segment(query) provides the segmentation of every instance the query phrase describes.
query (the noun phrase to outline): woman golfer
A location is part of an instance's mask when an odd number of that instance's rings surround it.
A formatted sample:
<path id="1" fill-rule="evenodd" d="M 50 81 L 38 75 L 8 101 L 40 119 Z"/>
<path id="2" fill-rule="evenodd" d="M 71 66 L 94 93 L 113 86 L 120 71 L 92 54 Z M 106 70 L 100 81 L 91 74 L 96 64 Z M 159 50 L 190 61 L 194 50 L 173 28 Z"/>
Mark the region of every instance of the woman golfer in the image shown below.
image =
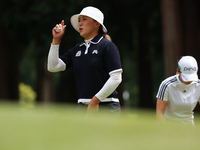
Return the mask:
<path id="1" fill-rule="evenodd" d="M 120 105 L 116 89 L 122 80 L 121 73 L 122 75 L 122 70 L 119 51 L 115 44 L 111 42 L 109 36 L 106 34 L 107 30 L 103 23 L 104 17 L 103 13 L 98 9 L 94 7 L 86 7 L 78 14 L 71 16 L 71 23 L 75 30 L 79 32 L 82 37 L 84 38 L 84 42 L 78 44 L 59 57 L 59 45 L 64 34 L 66 26 L 63 21 L 55 26 L 52 30 L 53 38 L 50 49 L 48 57 L 48 71 L 53 72 L 63 71 L 73 66 L 73 70 L 78 91 L 78 101 L 79 105 L 85 105 L 88 112 L 94 111 L 98 111 L 99 107 L 104 106 L 108 108 L 107 111 L 116 113 L 120 113 Z"/>
<path id="2" fill-rule="evenodd" d="M 199 80 L 197 75 L 198 67 L 196 60 L 191 56 L 185 56 L 180 59 L 178 63 L 177 74 L 166 79 L 162 82 L 159 88 L 159 90 L 157 94 L 157 103 L 156 110 L 157 118 L 161 120 L 164 120 L 180 124 L 187 124 L 194 125 L 194 120 L 193 111 L 198 102 L 200 102 L 200 80 Z"/>

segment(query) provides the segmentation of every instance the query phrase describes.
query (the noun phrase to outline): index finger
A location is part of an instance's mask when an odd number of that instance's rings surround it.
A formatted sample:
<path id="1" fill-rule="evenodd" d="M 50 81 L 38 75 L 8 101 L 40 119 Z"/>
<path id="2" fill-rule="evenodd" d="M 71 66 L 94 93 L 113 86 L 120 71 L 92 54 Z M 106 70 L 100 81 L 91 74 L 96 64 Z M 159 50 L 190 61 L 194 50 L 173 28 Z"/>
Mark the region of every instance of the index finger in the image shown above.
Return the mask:
<path id="1" fill-rule="evenodd" d="M 62 26 L 64 26 L 64 20 L 62 20 L 61 23 Z"/>

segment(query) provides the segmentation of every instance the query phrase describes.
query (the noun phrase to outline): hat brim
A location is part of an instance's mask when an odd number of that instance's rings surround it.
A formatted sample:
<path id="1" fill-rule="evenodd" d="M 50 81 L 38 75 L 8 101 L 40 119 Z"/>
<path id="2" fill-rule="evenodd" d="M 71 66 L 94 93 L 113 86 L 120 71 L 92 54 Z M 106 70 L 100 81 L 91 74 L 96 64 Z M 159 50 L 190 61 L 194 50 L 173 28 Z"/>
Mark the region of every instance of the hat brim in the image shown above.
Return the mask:
<path id="1" fill-rule="evenodd" d="M 181 74 L 183 81 L 187 82 L 192 81 L 198 81 L 198 75 L 196 73 L 192 74 L 187 74 L 181 73 Z"/>
<path id="2" fill-rule="evenodd" d="M 80 32 L 79 29 L 78 21 L 79 17 L 81 14 L 75 14 L 77 15 L 73 15 L 70 20 L 71 23 L 74 29 L 78 32 Z M 106 33 L 107 33 L 107 31 L 106 27 L 102 24 L 100 23 L 102 26 L 103 32 Z M 89 15 L 88 17 L 90 17 Z"/>
<path id="3" fill-rule="evenodd" d="M 78 19 L 80 15 L 81 14 L 75 14 L 77 15 L 73 15 L 70 20 L 71 23 L 74 29 L 78 32 L 79 32 Z"/>

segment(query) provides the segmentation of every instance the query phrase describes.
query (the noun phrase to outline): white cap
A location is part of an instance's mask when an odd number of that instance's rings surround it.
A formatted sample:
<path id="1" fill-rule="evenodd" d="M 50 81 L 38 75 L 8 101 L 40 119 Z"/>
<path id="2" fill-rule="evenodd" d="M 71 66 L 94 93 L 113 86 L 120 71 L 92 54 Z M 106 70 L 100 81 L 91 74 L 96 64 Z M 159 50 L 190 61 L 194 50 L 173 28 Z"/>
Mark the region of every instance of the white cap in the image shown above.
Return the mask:
<path id="1" fill-rule="evenodd" d="M 198 72 L 198 67 L 197 62 L 195 58 L 191 56 L 184 56 L 179 60 L 178 64 L 178 68 L 181 73 L 181 74 L 183 81 L 187 82 L 190 81 L 197 81 L 198 79 L 197 70 Z"/>
<path id="2" fill-rule="evenodd" d="M 80 15 L 84 15 L 89 17 L 95 20 L 101 24 L 102 26 L 103 32 L 106 33 L 107 33 L 107 30 L 103 23 L 104 19 L 104 16 L 102 12 L 98 9 L 94 7 L 90 6 L 89 7 L 85 7 L 80 13 L 80 14 L 73 15 L 70 20 L 72 25 L 73 26 L 75 30 L 79 32 L 79 28 L 78 21 Z"/>

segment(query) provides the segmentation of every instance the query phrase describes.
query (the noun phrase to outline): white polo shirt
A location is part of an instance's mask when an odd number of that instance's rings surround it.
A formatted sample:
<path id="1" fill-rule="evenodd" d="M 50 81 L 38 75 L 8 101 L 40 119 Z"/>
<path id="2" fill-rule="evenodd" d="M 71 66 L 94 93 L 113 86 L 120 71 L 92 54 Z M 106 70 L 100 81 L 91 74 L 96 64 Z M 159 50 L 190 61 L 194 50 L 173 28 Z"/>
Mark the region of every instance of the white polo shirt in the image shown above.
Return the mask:
<path id="1" fill-rule="evenodd" d="M 165 116 L 166 120 L 172 120 L 186 124 L 194 124 L 194 120 L 193 111 L 195 107 L 200 99 L 200 80 L 197 81 L 199 82 L 192 82 L 191 84 L 187 85 L 186 85 L 180 81 L 179 76 L 178 74 L 177 74 L 166 79 L 162 82 L 159 88 L 156 98 L 158 98 L 165 101 L 168 101 L 164 116 Z"/>

